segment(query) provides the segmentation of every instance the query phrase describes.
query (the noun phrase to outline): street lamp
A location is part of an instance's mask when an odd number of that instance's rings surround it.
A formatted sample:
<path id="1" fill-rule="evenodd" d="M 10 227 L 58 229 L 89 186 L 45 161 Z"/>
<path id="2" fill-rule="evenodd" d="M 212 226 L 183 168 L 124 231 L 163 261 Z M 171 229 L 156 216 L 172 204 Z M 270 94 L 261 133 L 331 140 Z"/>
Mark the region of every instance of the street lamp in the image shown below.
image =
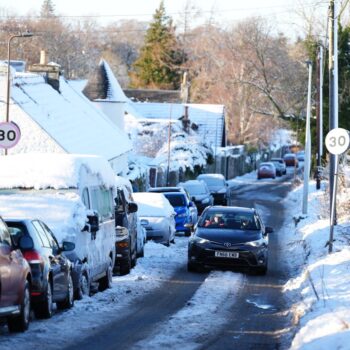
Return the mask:
<path id="1" fill-rule="evenodd" d="M 6 121 L 8 124 L 9 120 L 9 114 L 10 86 L 10 71 L 11 51 L 10 49 L 11 45 L 11 41 L 15 38 L 28 37 L 32 37 L 34 33 L 26 32 L 24 33 L 16 34 L 11 36 L 8 40 L 8 44 L 7 49 L 8 49 L 7 56 L 7 83 L 6 102 Z M 7 149 L 5 149 L 5 155 L 7 155 Z"/>

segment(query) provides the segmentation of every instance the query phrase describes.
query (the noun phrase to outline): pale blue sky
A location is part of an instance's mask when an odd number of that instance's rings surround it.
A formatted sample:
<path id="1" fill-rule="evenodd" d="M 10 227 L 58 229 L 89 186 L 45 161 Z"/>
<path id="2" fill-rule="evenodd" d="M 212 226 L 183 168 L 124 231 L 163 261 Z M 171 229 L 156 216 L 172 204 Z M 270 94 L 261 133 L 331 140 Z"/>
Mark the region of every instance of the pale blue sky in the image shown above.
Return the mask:
<path id="1" fill-rule="evenodd" d="M 294 13 L 299 4 L 304 3 L 305 8 L 311 8 L 313 3 L 321 3 L 319 6 L 321 11 L 327 8 L 328 1 L 306 0 L 208 0 L 191 0 L 195 5 L 203 11 L 201 18 L 205 19 L 209 17 L 212 9 L 215 13 L 214 19 L 219 22 L 228 23 L 234 22 L 246 17 L 256 15 L 267 17 L 282 31 L 291 31 L 295 32 L 300 30 L 300 18 Z M 135 18 L 141 20 L 149 20 L 156 9 L 159 5 L 160 0 L 79 0 L 53 0 L 57 14 L 65 15 L 78 16 L 99 15 L 103 22 L 125 18 Z M 36 13 L 40 11 L 42 0 L 1 0 L 0 8 L 8 8 L 19 14 Z M 164 0 L 167 13 L 177 20 L 184 7 L 187 0 Z"/>

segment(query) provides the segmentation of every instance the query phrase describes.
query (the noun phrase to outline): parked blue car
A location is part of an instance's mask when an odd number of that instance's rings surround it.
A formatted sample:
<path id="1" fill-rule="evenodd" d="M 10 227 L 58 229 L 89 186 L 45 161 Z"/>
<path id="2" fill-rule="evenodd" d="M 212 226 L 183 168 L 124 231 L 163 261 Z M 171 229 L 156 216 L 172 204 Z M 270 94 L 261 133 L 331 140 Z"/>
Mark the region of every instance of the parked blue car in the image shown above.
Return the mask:
<path id="1" fill-rule="evenodd" d="M 191 232 L 191 228 L 192 218 L 190 208 L 190 202 L 187 197 L 185 193 L 177 192 L 167 192 L 163 193 L 173 207 L 176 213 L 175 219 L 176 225 L 176 232 L 184 232 L 186 236 L 190 236 Z"/>

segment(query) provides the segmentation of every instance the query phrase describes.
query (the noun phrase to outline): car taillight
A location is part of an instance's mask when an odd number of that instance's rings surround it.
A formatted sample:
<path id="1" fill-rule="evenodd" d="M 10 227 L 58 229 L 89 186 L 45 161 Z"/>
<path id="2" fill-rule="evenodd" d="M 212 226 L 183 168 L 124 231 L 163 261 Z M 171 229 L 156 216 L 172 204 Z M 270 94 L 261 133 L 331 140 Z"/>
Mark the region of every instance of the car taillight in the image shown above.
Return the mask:
<path id="1" fill-rule="evenodd" d="M 25 251 L 23 254 L 24 258 L 30 263 L 41 263 L 42 261 L 42 259 L 40 255 L 37 251 L 33 250 L 29 250 L 31 251 Z"/>

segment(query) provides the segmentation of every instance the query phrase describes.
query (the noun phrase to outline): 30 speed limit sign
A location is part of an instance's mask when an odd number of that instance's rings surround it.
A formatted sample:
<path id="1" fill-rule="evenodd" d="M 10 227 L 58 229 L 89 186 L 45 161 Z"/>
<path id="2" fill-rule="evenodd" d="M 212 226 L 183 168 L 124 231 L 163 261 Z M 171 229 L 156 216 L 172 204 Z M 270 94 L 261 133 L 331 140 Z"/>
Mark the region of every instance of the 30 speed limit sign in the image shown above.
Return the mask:
<path id="1" fill-rule="evenodd" d="M 4 122 L 0 123 L 0 148 L 8 149 L 13 147 L 19 142 L 21 134 L 20 131 L 19 127 L 13 122 Z"/>
<path id="2" fill-rule="evenodd" d="M 326 140 L 325 141 L 327 149 L 329 152 L 335 155 L 339 155 L 345 152 L 349 148 L 350 140 L 349 134 L 348 130 L 341 128 L 335 128 L 328 132 L 326 136 Z"/>

